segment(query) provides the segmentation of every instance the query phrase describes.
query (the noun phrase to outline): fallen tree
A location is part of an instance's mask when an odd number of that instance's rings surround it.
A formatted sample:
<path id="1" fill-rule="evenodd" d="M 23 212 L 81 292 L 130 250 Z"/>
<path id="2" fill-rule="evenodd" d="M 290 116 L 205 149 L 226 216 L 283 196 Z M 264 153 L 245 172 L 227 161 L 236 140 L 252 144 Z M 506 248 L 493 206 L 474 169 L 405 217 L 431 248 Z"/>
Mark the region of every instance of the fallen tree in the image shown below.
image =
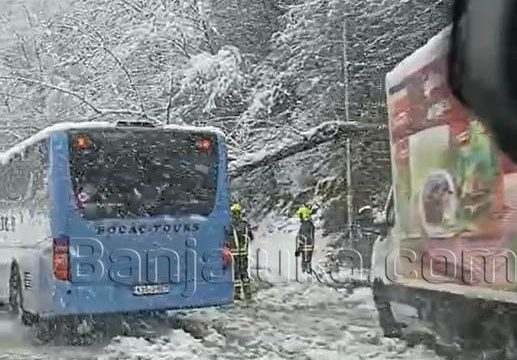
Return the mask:
<path id="1" fill-rule="evenodd" d="M 301 139 L 296 141 L 280 145 L 276 147 L 269 147 L 259 152 L 244 156 L 240 159 L 235 161 L 230 164 L 230 174 L 232 179 L 243 175 L 243 174 L 262 167 L 270 165 L 301 152 L 310 150 L 322 144 L 339 138 L 357 136 L 363 135 L 367 133 L 373 137 L 376 135 L 386 138 L 387 127 L 384 125 L 372 124 L 357 122 L 347 122 L 333 121 L 323 123 L 316 127 L 306 132 L 301 134 Z"/>
<path id="2" fill-rule="evenodd" d="M 355 122 L 348 122 L 332 121 L 330 122 L 325 122 L 303 133 L 299 134 L 300 139 L 291 142 L 280 144 L 276 146 L 265 147 L 262 151 L 244 155 L 237 159 L 232 156 L 230 164 L 230 174 L 232 178 L 236 178 L 261 167 L 272 165 L 277 162 L 302 152 L 310 150 L 328 142 L 343 138 L 368 135 L 369 139 L 379 138 L 383 139 L 387 139 L 387 127 L 383 125 Z M 20 127 L 11 127 L 7 130 L 32 130 L 29 133 L 39 129 L 28 126 L 22 126 Z"/>

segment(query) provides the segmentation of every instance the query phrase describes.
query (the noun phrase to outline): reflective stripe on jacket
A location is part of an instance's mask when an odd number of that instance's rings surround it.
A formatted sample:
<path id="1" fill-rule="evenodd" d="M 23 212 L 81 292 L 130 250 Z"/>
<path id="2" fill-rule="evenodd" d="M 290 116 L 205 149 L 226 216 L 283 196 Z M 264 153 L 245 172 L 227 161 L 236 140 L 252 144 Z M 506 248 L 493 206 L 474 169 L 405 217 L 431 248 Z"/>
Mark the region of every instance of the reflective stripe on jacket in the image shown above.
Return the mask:
<path id="1" fill-rule="evenodd" d="M 248 256 L 249 250 L 249 244 L 253 239 L 253 235 L 251 229 L 249 225 L 246 221 L 242 220 L 232 221 L 231 229 L 232 233 L 232 247 L 231 251 L 233 256 Z"/>

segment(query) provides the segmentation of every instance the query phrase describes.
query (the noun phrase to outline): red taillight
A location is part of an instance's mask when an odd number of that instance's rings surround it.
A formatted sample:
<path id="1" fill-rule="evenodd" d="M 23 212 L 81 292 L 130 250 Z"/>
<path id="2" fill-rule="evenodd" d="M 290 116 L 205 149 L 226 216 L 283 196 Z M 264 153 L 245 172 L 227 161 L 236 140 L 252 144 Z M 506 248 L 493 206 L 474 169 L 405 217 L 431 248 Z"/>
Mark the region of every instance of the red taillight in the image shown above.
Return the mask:
<path id="1" fill-rule="evenodd" d="M 232 256 L 231 249 L 229 244 L 225 244 L 223 248 L 222 255 L 223 264 L 225 267 L 231 264 L 232 258 Z"/>
<path id="2" fill-rule="evenodd" d="M 58 239 L 54 239 L 53 244 L 53 273 L 55 278 L 59 280 L 67 281 L 70 279 L 69 262 L 69 238 L 60 238 Z"/>
<path id="3" fill-rule="evenodd" d="M 84 135 L 77 135 L 74 139 L 75 146 L 76 150 L 81 151 L 85 150 L 89 148 L 91 143 L 88 137 Z"/>
<path id="4" fill-rule="evenodd" d="M 207 152 L 211 147 L 212 146 L 212 142 L 210 139 L 206 138 L 202 138 L 197 141 L 197 145 L 199 150 L 203 152 Z"/>

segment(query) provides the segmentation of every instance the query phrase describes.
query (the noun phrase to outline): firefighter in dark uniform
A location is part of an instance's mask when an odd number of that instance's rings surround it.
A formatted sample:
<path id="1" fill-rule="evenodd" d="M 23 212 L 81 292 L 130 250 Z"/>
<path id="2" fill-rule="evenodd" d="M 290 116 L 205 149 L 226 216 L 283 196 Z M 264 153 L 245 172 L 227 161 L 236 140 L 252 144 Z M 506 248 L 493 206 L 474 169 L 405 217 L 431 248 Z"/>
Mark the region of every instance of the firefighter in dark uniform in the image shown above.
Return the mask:
<path id="1" fill-rule="evenodd" d="M 295 256 L 298 257 L 301 255 L 302 259 L 302 271 L 311 275 L 312 271 L 312 257 L 314 252 L 315 232 L 315 228 L 311 218 L 312 210 L 310 207 L 303 206 L 298 209 L 297 214 L 301 222 L 298 234 L 297 235 L 297 246 Z"/>
<path id="2" fill-rule="evenodd" d="M 242 210 L 239 204 L 236 203 L 231 206 L 232 220 L 231 229 L 232 233 L 231 236 L 232 242 L 231 246 L 234 265 L 234 300 L 241 300 L 241 292 L 243 292 L 246 300 L 251 300 L 252 294 L 249 274 L 248 271 L 248 265 L 249 247 L 250 243 L 254 238 L 249 224 L 242 216 Z"/>

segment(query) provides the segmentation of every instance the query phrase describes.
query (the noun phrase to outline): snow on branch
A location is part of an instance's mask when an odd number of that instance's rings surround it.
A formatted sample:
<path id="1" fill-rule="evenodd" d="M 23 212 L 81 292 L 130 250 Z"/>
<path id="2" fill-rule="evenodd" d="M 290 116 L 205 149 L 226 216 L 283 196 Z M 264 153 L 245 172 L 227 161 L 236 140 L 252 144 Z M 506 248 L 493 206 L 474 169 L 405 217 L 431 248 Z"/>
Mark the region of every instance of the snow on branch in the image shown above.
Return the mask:
<path id="1" fill-rule="evenodd" d="M 134 82 L 131 74 L 129 70 L 120 59 L 120 58 L 113 53 L 110 49 L 109 50 L 107 46 L 104 42 L 103 47 L 104 51 L 111 56 L 111 57 L 122 70 L 126 76 L 128 82 L 136 96 L 139 102 L 141 111 L 144 116 L 147 117 L 147 115 L 144 104 L 143 100 L 139 91 Z"/>
<path id="2" fill-rule="evenodd" d="M 352 122 L 330 121 L 331 122 L 325 122 L 314 128 L 302 133 L 302 139 L 291 143 L 283 144 L 275 148 L 266 148 L 263 150 L 244 157 L 232 163 L 230 169 L 230 173 L 233 178 L 241 176 L 245 173 L 265 166 L 271 165 L 279 161 L 299 153 L 310 150 L 322 144 L 330 141 L 338 137 L 346 136 L 348 137 L 366 133 L 382 133 L 388 128 L 384 125 L 379 125 L 356 122 Z"/>
<path id="3" fill-rule="evenodd" d="M 33 79 L 26 78 L 19 76 L 0 76 L 0 79 L 5 80 L 13 80 L 26 83 L 27 84 L 37 85 L 45 87 L 74 97 L 82 102 L 89 107 L 98 114 L 102 114 L 102 110 L 100 109 L 84 97 L 81 95 L 71 90 L 58 86 L 37 80 Z"/>
<path id="4" fill-rule="evenodd" d="M 155 119 L 149 118 L 146 114 L 141 111 L 136 111 L 128 109 L 109 109 L 101 108 L 96 105 L 85 97 L 78 93 L 72 90 L 45 82 L 33 79 L 31 79 L 19 76 L 0 76 L 0 80 L 12 80 L 22 82 L 29 84 L 36 85 L 48 88 L 71 96 L 77 99 L 86 105 L 93 110 L 96 114 L 95 118 L 102 116 L 109 115 L 133 115 L 150 119 L 156 121 Z"/>
<path id="5" fill-rule="evenodd" d="M 102 33 L 95 25 L 81 20 L 76 18 L 71 18 L 80 25 L 75 28 L 73 26 L 72 29 L 77 30 L 82 33 L 86 37 L 91 39 L 94 43 L 98 41 L 98 46 L 102 48 L 113 60 L 117 65 L 123 72 L 125 74 L 126 78 L 138 101 L 141 112 L 144 117 L 148 117 L 142 97 L 133 79 L 131 72 L 121 59 L 110 49 L 105 38 Z M 130 5 L 128 2 L 123 2 L 127 5 Z M 70 28 L 70 26 L 63 25 L 63 27 L 67 27 Z M 142 9 L 136 11 L 142 12 Z M 91 34 L 89 31 L 86 30 L 91 30 Z M 131 5 L 135 6 L 137 5 L 131 4 Z M 95 34 L 96 36 L 92 35 Z"/>

